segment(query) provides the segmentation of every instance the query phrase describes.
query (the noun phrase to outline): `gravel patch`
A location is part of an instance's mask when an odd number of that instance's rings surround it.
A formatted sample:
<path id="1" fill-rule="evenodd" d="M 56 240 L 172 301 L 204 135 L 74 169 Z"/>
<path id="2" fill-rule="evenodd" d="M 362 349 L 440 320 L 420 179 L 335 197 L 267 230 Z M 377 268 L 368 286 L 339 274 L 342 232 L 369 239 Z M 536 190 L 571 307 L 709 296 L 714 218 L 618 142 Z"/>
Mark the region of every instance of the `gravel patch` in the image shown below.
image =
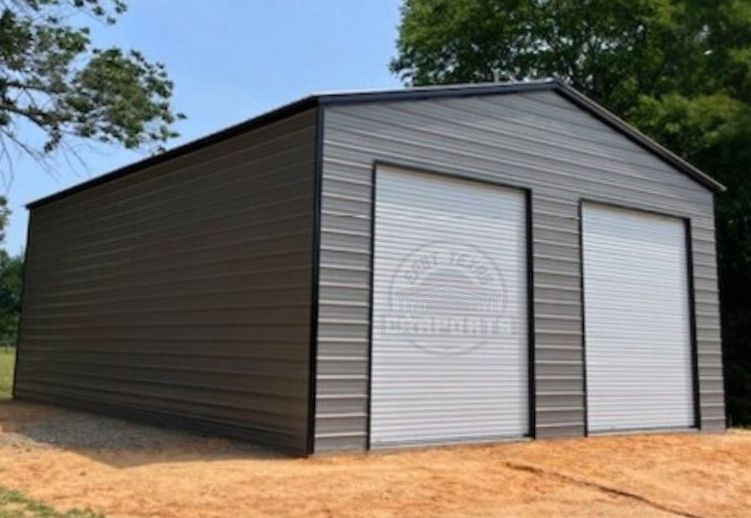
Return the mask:
<path id="1" fill-rule="evenodd" d="M 22 405 L 35 409 L 17 420 L 9 427 L 5 425 L 0 436 L 0 447 L 29 447 L 79 449 L 105 449 L 110 451 L 133 450 L 161 451 L 175 448 L 176 444 L 203 442 L 212 445 L 212 450 L 221 449 L 237 452 L 255 452 L 261 450 L 258 446 L 244 442 L 218 438 L 193 432 L 134 422 L 82 412 L 70 411 L 39 405 L 24 403 L 6 402 L 1 404 L 5 409 L 14 405 Z M 0 422 L 4 421 L 0 414 Z"/>

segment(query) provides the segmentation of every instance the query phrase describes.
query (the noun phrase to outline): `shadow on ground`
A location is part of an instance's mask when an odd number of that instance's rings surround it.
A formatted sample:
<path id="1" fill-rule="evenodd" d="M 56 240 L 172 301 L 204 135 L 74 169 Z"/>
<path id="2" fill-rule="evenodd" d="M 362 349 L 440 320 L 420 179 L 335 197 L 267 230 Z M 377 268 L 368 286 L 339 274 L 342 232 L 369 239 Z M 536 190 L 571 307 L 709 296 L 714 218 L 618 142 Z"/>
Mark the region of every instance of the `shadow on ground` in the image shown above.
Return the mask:
<path id="1" fill-rule="evenodd" d="M 290 458 L 282 454 L 242 441 L 227 439 L 166 427 L 142 424 L 120 419 L 22 401 L 0 400 L 0 447 L 31 448 L 48 447 L 68 450 L 116 467 L 128 467 L 156 462 L 205 461 L 235 459 L 272 460 Z"/>

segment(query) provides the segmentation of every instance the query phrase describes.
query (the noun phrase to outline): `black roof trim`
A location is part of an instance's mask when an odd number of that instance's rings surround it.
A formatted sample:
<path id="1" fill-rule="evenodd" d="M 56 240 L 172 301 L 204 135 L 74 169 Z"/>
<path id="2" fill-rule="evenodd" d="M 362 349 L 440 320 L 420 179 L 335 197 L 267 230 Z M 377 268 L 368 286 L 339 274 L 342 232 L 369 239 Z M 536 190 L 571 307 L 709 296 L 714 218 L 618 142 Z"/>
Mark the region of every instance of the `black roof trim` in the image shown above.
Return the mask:
<path id="1" fill-rule="evenodd" d="M 29 203 L 26 208 L 33 209 L 76 193 L 156 165 L 299 113 L 323 105 L 423 100 L 439 98 L 451 98 L 549 90 L 556 91 L 647 150 L 657 155 L 665 161 L 683 172 L 705 187 L 715 192 L 722 192 L 726 190 L 723 185 L 639 131 L 602 106 L 558 79 L 508 83 L 447 85 L 409 88 L 397 90 L 327 93 L 312 95 L 265 113 L 249 120 L 177 147 L 158 155 L 142 160 Z"/>
<path id="2" fill-rule="evenodd" d="M 715 192 L 724 192 L 728 189 L 722 184 L 643 133 L 595 101 L 560 80 L 556 80 L 556 90 L 576 105 L 586 110 L 596 117 L 636 143 L 686 174 L 708 189 Z"/>
<path id="3" fill-rule="evenodd" d="M 376 90 L 348 92 L 320 93 L 315 96 L 320 99 L 322 104 L 345 104 L 378 102 L 411 101 L 425 100 L 439 98 L 451 98 L 503 94 L 556 89 L 560 82 L 552 78 L 544 80 L 506 83 L 486 83 L 430 86 L 406 88 L 399 90 Z"/>
<path id="4" fill-rule="evenodd" d="M 283 106 L 249 120 L 232 126 L 151 157 L 138 161 L 115 170 L 39 199 L 25 205 L 29 209 L 33 209 L 68 196 L 131 174 L 157 165 L 242 134 L 313 108 L 318 105 L 318 99 L 314 96 L 310 96 Z"/>

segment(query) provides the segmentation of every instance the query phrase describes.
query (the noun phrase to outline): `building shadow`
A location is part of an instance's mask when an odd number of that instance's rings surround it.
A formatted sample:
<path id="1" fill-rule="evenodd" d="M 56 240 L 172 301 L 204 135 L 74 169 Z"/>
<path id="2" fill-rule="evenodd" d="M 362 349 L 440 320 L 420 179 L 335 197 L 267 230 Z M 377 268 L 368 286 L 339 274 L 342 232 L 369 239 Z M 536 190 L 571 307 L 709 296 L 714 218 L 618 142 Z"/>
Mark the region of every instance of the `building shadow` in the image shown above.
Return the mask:
<path id="1" fill-rule="evenodd" d="M 42 404 L 6 399 L 0 401 L 0 447 L 34 448 L 55 448 L 73 452 L 114 467 L 124 468 L 157 463 L 196 462 L 213 462 L 232 460 L 244 460 L 262 462 L 300 460 L 279 452 L 243 441 L 230 439 L 159 425 L 152 425 Z"/>

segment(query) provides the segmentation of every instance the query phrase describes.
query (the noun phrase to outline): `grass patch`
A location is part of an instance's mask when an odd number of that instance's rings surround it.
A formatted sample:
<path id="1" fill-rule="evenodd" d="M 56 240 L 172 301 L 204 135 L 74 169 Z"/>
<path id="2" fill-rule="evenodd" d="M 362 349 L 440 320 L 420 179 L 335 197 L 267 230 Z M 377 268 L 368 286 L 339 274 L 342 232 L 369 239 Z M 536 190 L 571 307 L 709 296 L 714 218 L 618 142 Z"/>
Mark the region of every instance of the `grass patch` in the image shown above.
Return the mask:
<path id="1" fill-rule="evenodd" d="M 0 487 L 0 518 L 104 518 L 104 515 L 87 510 L 74 509 L 63 512 L 57 510 L 44 503 L 31 499 L 22 493 L 18 491 Z M 11 348 L 0 346 L 0 399 L 11 397 L 15 362 L 15 348 Z"/>
<path id="2" fill-rule="evenodd" d="M 0 399 L 5 398 L 10 398 L 12 394 L 13 377 L 15 358 L 15 348 L 0 347 Z"/>
<path id="3" fill-rule="evenodd" d="M 0 518 L 103 518 L 105 516 L 91 511 L 74 509 L 64 512 L 60 512 L 47 505 L 29 498 L 21 492 L 0 487 Z"/>

